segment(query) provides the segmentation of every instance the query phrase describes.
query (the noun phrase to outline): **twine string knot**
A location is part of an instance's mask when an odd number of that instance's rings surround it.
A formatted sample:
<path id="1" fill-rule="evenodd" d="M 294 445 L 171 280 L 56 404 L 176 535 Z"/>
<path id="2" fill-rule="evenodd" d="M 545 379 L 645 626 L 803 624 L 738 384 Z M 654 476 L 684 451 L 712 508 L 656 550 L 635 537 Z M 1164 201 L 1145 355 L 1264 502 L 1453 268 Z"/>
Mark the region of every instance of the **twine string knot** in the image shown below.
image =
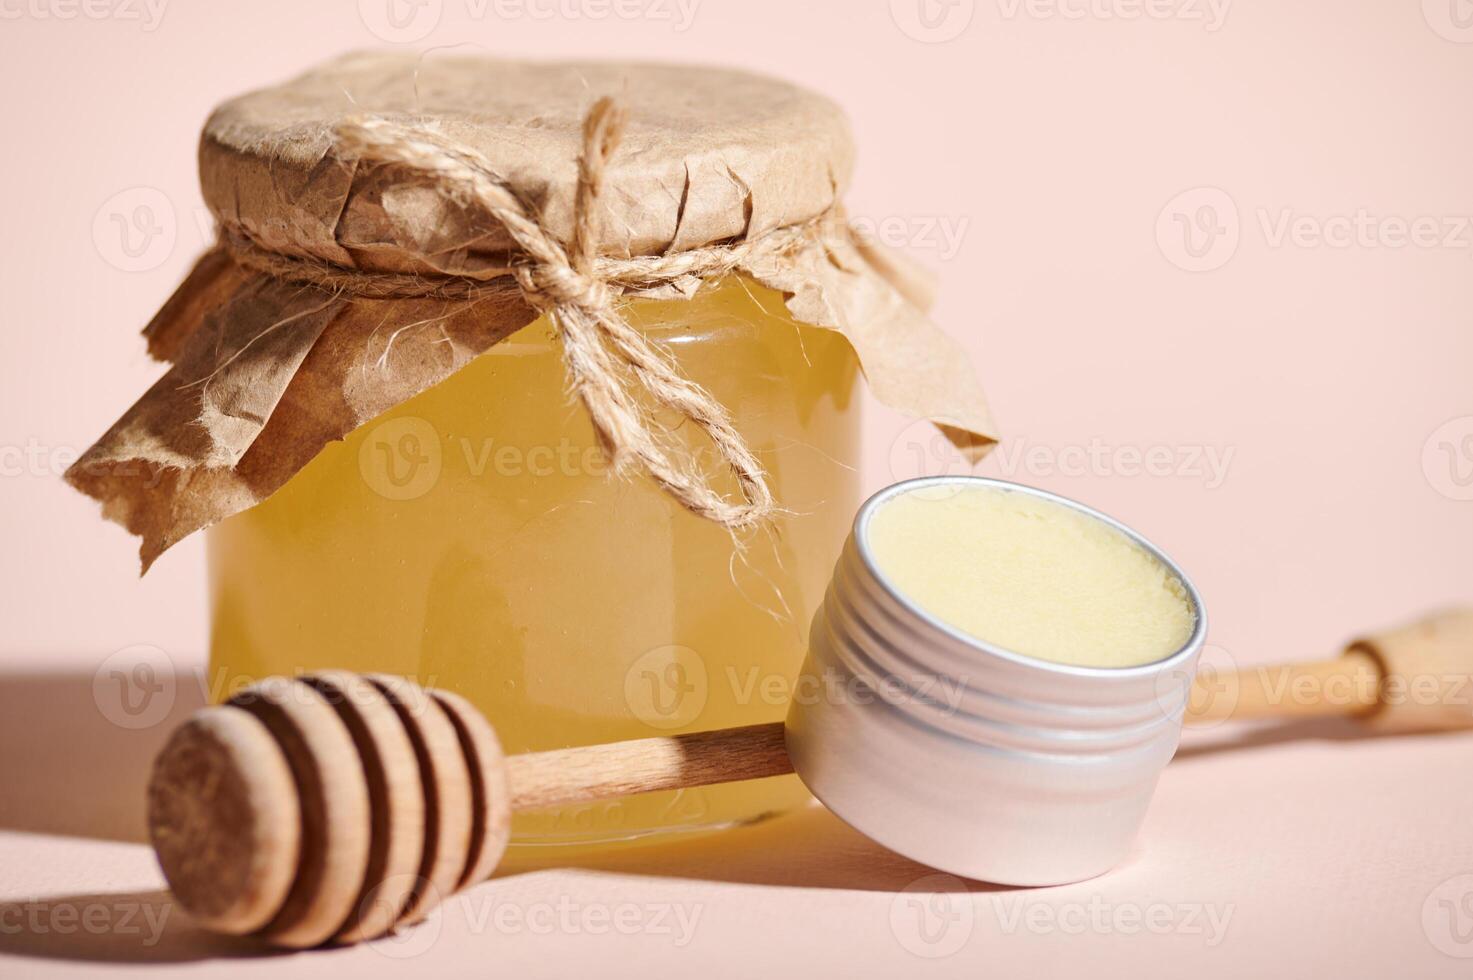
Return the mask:
<path id="1" fill-rule="evenodd" d="M 618 308 L 625 289 L 644 289 L 724 275 L 755 256 L 790 252 L 802 239 L 806 228 L 788 227 L 732 245 L 719 245 L 661 256 L 610 258 L 597 255 L 601 195 L 608 163 L 619 146 L 626 116 L 615 100 L 602 97 L 584 119 L 571 240 L 566 246 L 546 231 L 479 153 L 430 130 L 375 117 L 352 118 L 337 127 L 338 146 L 345 156 L 372 163 L 404 166 L 433 181 L 443 193 L 463 204 L 474 204 L 505 227 L 522 253 L 510 273 L 527 305 L 549 318 L 562 345 L 570 388 L 588 411 L 599 445 L 620 472 L 639 466 L 686 509 L 735 531 L 758 526 L 771 518 L 777 509 L 762 465 L 735 428 L 726 409 L 709 392 L 683 375 L 670 353 L 626 321 Z M 473 295 L 487 284 L 459 277 L 427 285 L 413 276 L 347 269 L 275 253 L 263 254 L 259 245 L 237 236 L 224 236 L 239 260 L 271 274 L 368 296 Z M 741 499 L 728 498 L 715 490 L 699 466 L 697 454 L 668 432 L 657 437 L 655 410 L 665 410 L 700 429 L 736 480 Z"/>

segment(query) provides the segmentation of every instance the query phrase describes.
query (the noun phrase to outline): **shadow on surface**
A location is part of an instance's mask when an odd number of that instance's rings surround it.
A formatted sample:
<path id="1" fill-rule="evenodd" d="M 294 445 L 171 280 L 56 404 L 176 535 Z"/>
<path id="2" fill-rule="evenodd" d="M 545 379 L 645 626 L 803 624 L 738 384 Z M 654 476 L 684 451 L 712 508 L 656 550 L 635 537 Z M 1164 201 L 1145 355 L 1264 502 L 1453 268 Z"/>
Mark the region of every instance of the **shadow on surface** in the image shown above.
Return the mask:
<path id="1" fill-rule="evenodd" d="M 786 814 L 740 827 L 602 850 L 524 846 L 511 847 L 496 876 L 504 877 L 557 867 L 636 876 L 692 879 L 754 885 L 889 892 L 897 892 L 936 871 L 890 851 L 859 833 L 816 803 Z M 998 885 L 968 883 L 969 891 L 1010 890 Z"/>
<path id="2" fill-rule="evenodd" d="M 0 829 L 133 842 L 145 841 L 144 791 L 152 759 L 174 727 L 205 702 L 205 685 L 201 675 L 114 675 L 104 669 L 97 674 L 18 674 L 0 677 L 0 744 L 6 748 L 4 787 L 0 795 Z"/>
<path id="3" fill-rule="evenodd" d="M 55 896 L 28 901 L 0 901 L 0 955 L 89 962 L 164 964 L 237 957 L 273 955 L 277 952 L 254 941 L 218 935 L 198 928 L 176 907 L 166 891 Z"/>
<path id="4" fill-rule="evenodd" d="M 1199 731 L 1190 741 L 1183 744 L 1176 753 L 1175 760 L 1181 762 L 1210 757 L 1225 752 L 1266 749 L 1281 745 L 1310 741 L 1331 742 L 1357 742 L 1382 739 L 1455 736 L 1458 732 L 1398 733 L 1377 732 L 1350 718 L 1322 718 L 1280 722 L 1244 723 L 1218 731 Z"/>

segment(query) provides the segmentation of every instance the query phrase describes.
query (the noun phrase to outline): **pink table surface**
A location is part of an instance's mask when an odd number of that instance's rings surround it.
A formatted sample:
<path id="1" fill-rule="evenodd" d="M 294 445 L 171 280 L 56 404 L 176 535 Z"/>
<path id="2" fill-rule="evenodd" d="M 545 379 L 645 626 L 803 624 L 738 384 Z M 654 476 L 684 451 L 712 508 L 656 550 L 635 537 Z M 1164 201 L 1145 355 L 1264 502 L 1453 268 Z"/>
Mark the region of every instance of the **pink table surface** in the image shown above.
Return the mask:
<path id="1" fill-rule="evenodd" d="M 886 852 L 817 806 L 732 832 L 614 851 L 564 868 L 534 869 L 514 856 L 493 880 L 449 901 L 428 923 L 396 939 L 353 948 L 284 955 L 202 933 L 171 902 L 142 835 L 140 790 L 149 759 L 172 722 L 201 702 L 197 677 L 169 685 L 169 711 L 144 729 L 119 728 L 109 699 L 94 700 L 91 674 L 17 674 L 0 681 L 0 742 L 6 753 L 0 831 L 0 977 L 61 977 L 133 972 L 150 976 L 396 976 L 408 968 L 435 976 L 760 976 L 1207 975 L 1218 976 L 1467 977 L 1473 969 L 1473 780 L 1468 779 L 1473 734 L 1366 738 L 1348 724 L 1319 722 L 1267 727 L 1228 725 L 1190 735 L 1163 778 L 1136 852 L 1126 865 L 1099 879 L 1065 887 L 1024 890 L 960 882 Z"/>
<path id="2" fill-rule="evenodd" d="M 508 872 L 455 903 L 403 945 L 265 958 L 204 936 L 170 912 L 154 942 L 144 913 L 168 909 L 140 830 L 140 785 L 165 727 L 200 698 L 184 683 L 169 715 L 136 732 L 108 722 L 92 698 L 92 674 L 116 652 L 143 645 L 194 671 L 208 636 L 201 541 L 186 541 L 138 581 L 134 543 L 56 477 L 160 372 L 136 335 L 212 236 L 195 175 L 198 128 L 215 103 L 357 46 L 477 51 L 536 58 L 619 57 L 738 65 L 792 79 L 840 100 L 853 120 L 859 163 L 847 201 L 852 216 L 939 273 L 937 320 L 972 356 L 1007 440 L 980 470 L 1076 497 L 1136 527 L 1178 559 L 1207 599 L 1218 665 L 1327 655 L 1353 634 L 1473 596 L 1472 126 L 1473 38 L 1464 0 L 1175 0 L 670 0 L 658 6 L 690 21 L 591 14 L 602 0 L 555 0 L 567 14 L 532 16 L 554 0 L 139 1 L 0 1 L 0 217 L 0 910 L 0 978 L 86 974 L 432 975 L 959 975 L 1470 977 L 1473 964 L 1473 736 L 1363 738 L 1341 724 L 1197 733 L 1165 774 L 1134 860 L 1109 876 L 1067 888 L 1015 892 L 977 886 L 926 904 L 905 889 L 938 887 L 926 871 L 870 844 L 819 809 L 729 834 L 613 855 L 595 867 Z M 923 425 L 877 409 L 865 417 L 865 485 L 956 466 Z M 1413 221 L 1432 221 L 1434 240 L 1406 241 Z"/>

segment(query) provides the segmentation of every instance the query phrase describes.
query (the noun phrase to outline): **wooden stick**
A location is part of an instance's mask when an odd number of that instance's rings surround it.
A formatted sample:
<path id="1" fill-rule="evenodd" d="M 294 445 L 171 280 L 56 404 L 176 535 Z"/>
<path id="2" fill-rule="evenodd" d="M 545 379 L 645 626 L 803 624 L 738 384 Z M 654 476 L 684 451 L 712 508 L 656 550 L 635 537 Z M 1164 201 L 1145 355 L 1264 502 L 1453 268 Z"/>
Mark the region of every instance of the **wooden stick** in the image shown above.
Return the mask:
<path id="1" fill-rule="evenodd" d="M 1473 728 L 1473 608 L 1453 608 L 1354 642 L 1335 660 L 1246 669 L 1223 675 L 1199 669 L 1185 721 L 1192 723 L 1272 718 L 1353 717 L 1381 731 L 1430 731 Z"/>
<path id="2" fill-rule="evenodd" d="M 793 769 L 786 751 L 783 722 L 664 737 L 656 737 L 512 756 L 505 760 L 513 810 L 532 809 L 585 802 L 645 792 L 685 788 L 792 773 Z"/>
<path id="3" fill-rule="evenodd" d="M 1189 723 L 1206 724 L 1231 719 L 1299 718 L 1361 715 L 1377 707 L 1381 671 L 1373 657 L 1363 651 L 1351 651 L 1336 659 L 1306 663 L 1249 668 L 1228 676 L 1199 674 L 1194 685 L 1186 719 Z"/>

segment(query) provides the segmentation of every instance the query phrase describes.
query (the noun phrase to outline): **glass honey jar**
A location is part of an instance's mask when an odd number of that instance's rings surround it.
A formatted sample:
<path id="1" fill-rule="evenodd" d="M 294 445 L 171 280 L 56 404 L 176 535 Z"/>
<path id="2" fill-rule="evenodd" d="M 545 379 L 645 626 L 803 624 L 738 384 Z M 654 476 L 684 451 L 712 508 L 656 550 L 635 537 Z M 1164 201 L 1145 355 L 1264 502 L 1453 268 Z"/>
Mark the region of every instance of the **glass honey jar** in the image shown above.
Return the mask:
<path id="1" fill-rule="evenodd" d="M 842 208 L 853 153 L 844 114 L 829 100 L 782 82 L 733 70 L 607 62 L 538 63 L 384 53 L 350 54 L 284 83 L 227 101 L 207 121 L 200 147 L 201 185 L 220 238 L 145 330 L 151 352 L 171 367 L 66 475 L 140 539 L 144 569 L 183 537 L 208 528 L 211 689 L 225 695 L 267 676 L 333 668 L 401 675 L 464 694 L 490 717 L 510 753 L 772 721 L 783 717 L 810 626 L 860 498 L 859 377 L 886 406 L 935 422 L 963 451 L 977 456 L 991 443 L 991 422 L 966 356 L 925 317 L 926 290 L 904 265 L 853 234 Z M 792 776 L 517 816 L 514 844 L 599 844 L 758 820 L 808 798 Z"/>
<path id="2" fill-rule="evenodd" d="M 649 481 L 612 479 L 587 419 L 568 396 L 559 347 L 542 319 L 493 347 L 455 375 L 328 446 L 271 498 L 209 529 L 212 673 L 229 688 L 266 676 L 342 666 L 407 676 L 465 694 L 493 720 L 508 753 L 778 720 L 806 646 L 806 632 L 859 502 L 857 362 L 843 336 L 794 321 L 778 294 L 735 276 L 690 301 L 635 301 L 627 318 L 674 350 L 685 373 L 727 405 L 740 406 L 738 429 L 759 454 L 786 512 L 762 533 L 740 543 L 726 529 L 687 512 Z M 786 809 L 807 798 L 794 776 L 517 815 L 516 842 L 600 841 L 750 820 Z"/>

